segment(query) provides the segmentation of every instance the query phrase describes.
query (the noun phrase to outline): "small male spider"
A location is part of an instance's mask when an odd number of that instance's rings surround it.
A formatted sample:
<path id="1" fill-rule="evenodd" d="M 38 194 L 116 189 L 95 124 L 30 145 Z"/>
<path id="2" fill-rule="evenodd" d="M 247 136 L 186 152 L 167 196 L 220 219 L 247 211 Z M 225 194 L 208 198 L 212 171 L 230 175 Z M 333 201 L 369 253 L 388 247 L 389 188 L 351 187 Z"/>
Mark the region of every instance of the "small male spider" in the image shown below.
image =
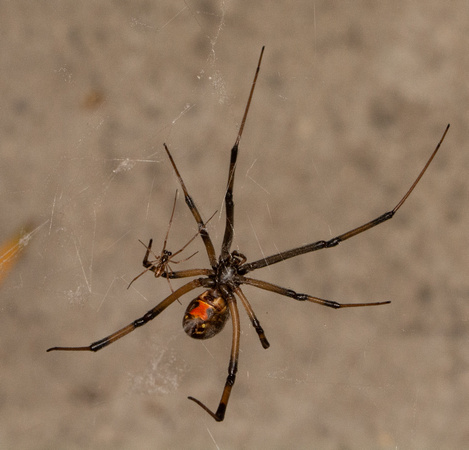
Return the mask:
<path id="1" fill-rule="evenodd" d="M 270 345 L 258 320 L 249 302 L 241 289 L 241 285 L 245 284 L 301 301 L 308 301 L 332 308 L 360 307 L 381 305 L 390 303 L 389 301 L 366 303 L 341 303 L 295 292 L 268 282 L 246 277 L 249 272 L 304 254 L 322 249 L 331 248 L 392 218 L 408 198 L 434 158 L 449 129 L 448 125 L 435 149 L 412 185 L 393 209 L 366 223 L 329 240 L 322 240 L 285 251 L 248 263 L 246 257 L 238 251 L 231 251 L 234 229 L 234 213 L 233 190 L 238 149 L 255 87 L 264 51 L 264 46 L 261 51 L 247 103 L 235 143 L 231 151 L 227 188 L 225 194 L 226 222 L 220 255 L 217 259 L 213 243 L 200 213 L 186 187 L 166 144 L 165 149 L 184 193 L 186 202 L 198 225 L 199 232 L 204 244 L 211 268 L 174 271 L 165 266 L 148 261 L 152 240 L 149 243 L 143 264 L 146 269 L 169 280 L 190 277 L 199 277 L 181 286 L 145 314 L 128 325 L 106 337 L 83 347 L 52 347 L 46 351 L 97 351 L 109 345 L 155 318 L 175 301 L 196 288 L 205 288 L 205 291 L 189 303 L 183 318 L 183 328 L 190 337 L 198 339 L 209 339 L 221 331 L 230 316 L 232 321 L 232 344 L 227 378 L 217 410 L 213 412 L 200 401 L 192 397 L 187 397 L 196 403 L 218 422 L 223 420 L 237 372 L 240 336 L 240 322 L 236 296 L 240 299 L 263 347 L 267 349 Z"/>
<path id="2" fill-rule="evenodd" d="M 199 231 L 182 247 L 174 253 L 166 249 L 169 234 L 173 220 L 178 193 L 177 189 L 176 191 L 169 223 L 160 255 L 157 255 L 151 251 L 152 239 L 147 247 L 142 241 L 138 240 L 147 250 L 144 257 L 143 266 L 146 268 L 130 282 L 127 289 L 139 278 L 149 270 L 153 271 L 155 278 L 157 278 L 167 274 L 169 275 L 173 272 L 169 264 L 179 264 L 188 260 L 194 256 L 199 252 L 195 252 L 190 256 L 178 261 L 174 261 L 174 257 L 178 255 L 186 249 L 195 239 L 200 233 Z M 155 260 L 149 260 L 150 253 L 154 254 Z M 174 292 L 171 285 L 168 277 L 166 277 L 171 291 Z M 212 219 L 216 212 L 208 219 L 207 223 Z"/>

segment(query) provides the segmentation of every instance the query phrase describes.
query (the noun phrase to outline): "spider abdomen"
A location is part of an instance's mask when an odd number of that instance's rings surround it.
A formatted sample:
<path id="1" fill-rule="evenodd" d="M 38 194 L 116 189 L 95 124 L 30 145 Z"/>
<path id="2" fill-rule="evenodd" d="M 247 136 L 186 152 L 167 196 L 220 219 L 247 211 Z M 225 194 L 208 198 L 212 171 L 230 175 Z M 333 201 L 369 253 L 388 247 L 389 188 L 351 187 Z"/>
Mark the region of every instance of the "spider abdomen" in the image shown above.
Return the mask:
<path id="1" fill-rule="evenodd" d="M 216 335 L 224 328 L 225 324 L 229 317 L 229 309 L 226 302 L 217 290 L 211 289 L 204 292 L 195 299 L 190 302 L 184 315 L 183 322 L 184 331 L 191 337 L 197 339 L 208 339 Z"/>

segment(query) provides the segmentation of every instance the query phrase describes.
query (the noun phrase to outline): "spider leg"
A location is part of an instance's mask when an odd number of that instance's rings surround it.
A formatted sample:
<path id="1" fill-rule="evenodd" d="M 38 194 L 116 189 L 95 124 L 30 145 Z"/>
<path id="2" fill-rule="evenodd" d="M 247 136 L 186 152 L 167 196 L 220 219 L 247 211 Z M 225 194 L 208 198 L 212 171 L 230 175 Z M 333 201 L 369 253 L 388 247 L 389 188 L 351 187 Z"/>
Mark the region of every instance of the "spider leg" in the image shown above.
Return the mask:
<path id="1" fill-rule="evenodd" d="M 210 263 L 213 268 L 216 267 L 217 260 L 213 244 L 209 235 L 206 229 L 206 225 L 203 221 L 199 212 L 192 198 L 189 194 L 182 178 L 180 174 L 169 150 L 166 144 L 163 144 L 175 172 L 178 178 L 182 188 L 185 196 L 185 200 L 190 210 L 198 225 L 199 232 L 206 248 L 207 253 Z"/>
<path id="2" fill-rule="evenodd" d="M 263 281 L 245 277 L 242 277 L 242 283 L 246 284 L 292 298 L 299 301 L 308 301 L 336 309 L 342 308 L 372 306 L 382 305 L 391 303 L 390 301 L 363 303 L 340 303 L 304 294 L 298 293 L 290 289 L 285 288 Z"/>
<path id="3" fill-rule="evenodd" d="M 171 214 L 170 219 L 165 237 L 163 245 L 162 254 L 166 248 L 168 238 L 169 234 L 172 224 L 175 210 L 178 193 L 178 190 L 176 190 L 173 206 Z"/>
<path id="4" fill-rule="evenodd" d="M 260 323 L 255 314 L 249 302 L 244 294 L 240 288 L 241 287 L 237 287 L 234 291 L 238 296 L 241 300 L 246 311 L 251 321 L 252 325 L 255 329 L 257 333 L 261 343 L 264 349 L 271 347 L 266 337 L 263 329 L 260 324 Z"/>
<path id="5" fill-rule="evenodd" d="M 181 296 L 189 292 L 198 287 L 203 286 L 206 279 L 196 279 L 184 285 L 171 294 L 165 299 L 145 314 L 128 325 L 106 337 L 92 343 L 88 346 L 78 347 L 53 347 L 48 349 L 47 352 L 54 351 L 91 351 L 95 352 L 109 345 L 133 331 L 137 328 L 144 325 L 148 322 L 152 320 L 157 316 L 176 300 Z"/>
<path id="6" fill-rule="evenodd" d="M 153 266 L 151 266 L 147 268 L 138 275 L 132 279 L 128 286 L 127 287 L 128 290 L 132 284 L 139 278 L 147 272 L 153 267 L 156 267 L 152 265 Z"/>
<path id="7" fill-rule="evenodd" d="M 174 264 L 179 264 L 185 262 L 189 260 L 199 252 L 197 251 L 195 252 L 189 256 L 181 260 L 177 261 L 171 260 L 171 263 Z M 180 252 L 175 253 L 176 254 Z"/>
<path id="8" fill-rule="evenodd" d="M 239 143 L 242 135 L 256 84 L 265 47 L 263 45 L 261 51 L 252 85 L 244 113 L 235 143 L 231 151 L 231 155 L 228 178 L 227 187 L 225 194 L 226 220 L 226 224 L 221 253 L 221 257 L 225 259 L 229 254 L 233 238 L 234 230 L 234 212 L 233 189 Z"/>
<path id="9" fill-rule="evenodd" d="M 205 276 L 209 277 L 214 275 L 214 271 L 210 269 L 190 269 L 186 270 L 176 271 L 171 271 L 171 273 L 165 272 L 161 275 L 164 277 L 170 279 L 174 279 L 190 277 L 197 276 Z"/>
<path id="10" fill-rule="evenodd" d="M 234 385 L 237 371 L 239 352 L 240 328 L 239 313 L 234 296 L 230 293 L 226 292 L 225 296 L 224 296 L 227 301 L 231 315 L 233 331 L 232 338 L 232 345 L 229 365 L 228 368 L 228 374 L 219 405 L 216 412 L 214 413 L 206 406 L 202 402 L 191 396 L 187 397 L 196 403 L 201 407 L 218 422 L 223 421 L 233 385 Z"/>
<path id="11" fill-rule="evenodd" d="M 156 259 L 150 262 L 148 258 L 151 251 L 152 244 L 152 240 L 151 238 L 147 247 L 143 242 L 139 240 L 139 242 L 146 247 L 146 252 L 142 263 L 145 268 L 145 270 L 135 277 L 128 285 L 127 289 L 129 289 L 132 284 L 139 278 L 143 275 L 150 270 L 154 272 L 156 277 L 161 276 L 161 256 L 154 255 Z M 158 264 L 154 263 L 159 260 Z"/>
<path id="12" fill-rule="evenodd" d="M 172 254 L 171 258 L 173 258 L 180 253 L 186 249 L 195 239 L 200 233 L 200 231 L 198 231 L 181 249 L 173 253 Z M 182 260 L 178 261 L 171 260 L 173 261 L 170 262 L 177 264 L 187 261 L 198 253 L 198 251 L 196 251 L 190 256 Z M 216 210 L 209 219 L 205 222 L 205 227 L 215 215 L 217 212 Z"/>
<path id="13" fill-rule="evenodd" d="M 272 265 L 284 260 L 300 255 L 322 249 L 334 247 L 344 241 L 368 230 L 386 221 L 391 219 L 408 198 L 426 171 L 439 149 L 446 135 L 450 125 L 448 124 L 441 138 L 432 154 L 409 189 L 393 209 L 385 213 L 373 220 L 338 236 L 326 241 L 322 240 L 270 256 L 250 263 L 244 264 L 239 268 L 239 273 L 243 275 L 251 271 L 264 267 Z"/>

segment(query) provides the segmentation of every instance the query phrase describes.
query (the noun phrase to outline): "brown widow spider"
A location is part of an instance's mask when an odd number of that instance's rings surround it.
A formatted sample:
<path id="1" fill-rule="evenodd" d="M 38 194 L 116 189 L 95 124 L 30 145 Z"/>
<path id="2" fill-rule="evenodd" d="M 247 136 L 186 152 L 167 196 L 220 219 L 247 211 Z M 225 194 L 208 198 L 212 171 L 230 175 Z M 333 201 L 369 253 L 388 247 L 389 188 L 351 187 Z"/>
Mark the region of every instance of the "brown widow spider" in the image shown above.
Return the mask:
<path id="1" fill-rule="evenodd" d="M 170 282 L 170 276 L 173 272 L 169 264 L 179 264 L 187 261 L 197 254 L 198 250 L 190 256 L 178 261 L 174 261 L 174 257 L 178 255 L 186 249 L 195 239 L 200 234 L 200 230 L 182 247 L 174 253 L 166 249 L 169 234 L 172 224 L 178 195 L 178 191 L 176 190 L 173 206 L 167 230 L 160 255 L 156 255 L 151 249 L 153 240 L 151 238 L 148 246 L 146 245 L 140 240 L 138 241 L 147 249 L 143 261 L 143 266 L 146 268 L 130 282 L 127 289 L 139 278 L 144 274 L 150 270 L 154 272 L 155 279 L 162 276 L 162 275 L 167 274 L 166 278 L 168 282 L 171 292 L 174 292 Z M 151 252 L 155 258 L 154 260 L 148 260 Z M 206 224 L 213 218 L 216 212 L 207 220 Z"/>
<path id="2" fill-rule="evenodd" d="M 249 272 L 304 254 L 322 249 L 331 248 L 392 218 L 413 191 L 435 156 L 448 131 L 448 125 L 434 151 L 409 189 L 393 209 L 366 223 L 329 240 L 322 240 L 285 251 L 248 263 L 246 257 L 236 250 L 231 251 L 234 229 L 234 213 L 233 190 L 238 149 L 255 87 L 264 51 L 263 46 L 258 62 L 247 103 L 235 143 L 231 151 L 227 188 L 225 194 L 226 222 L 220 255 L 217 259 L 213 244 L 202 218 L 186 187 L 166 144 L 164 146 L 185 196 L 185 200 L 198 225 L 199 232 L 205 247 L 211 268 L 171 271 L 166 268 L 160 273 L 160 266 L 147 260 L 153 243 L 150 239 L 144 261 L 145 268 L 168 279 L 176 279 L 190 277 L 199 277 L 180 287 L 141 317 L 114 333 L 87 346 L 81 347 L 52 347 L 46 351 L 98 351 L 152 320 L 183 295 L 197 288 L 205 288 L 205 291 L 189 303 L 183 318 L 183 328 L 190 337 L 198 339 L 208 339 L 220 333 L 231 314 L 232 326 L 232 344 L 227 378 L 217 410 L 213 412 L 200 401 L 192 397 L 187 397 L 196 403 L 217 421 L 223 421 L 237 371 L 238 363 L 240 335 L 240 322 L 236 296 L 240 299 L 259 338 L 262 345 L 266 350 L 270 345 L 258 320 L 249 302 L 241 289 L 241 285 L 245 284 L 301 301 L 308 301 L 332 308 L 360 307 L 381 305 L 390 303 L 389 301 L 368 303 L 341 303 L 295 292 L 268 282 L 246 277 Z"/>
<path id="3" fill-rule="evenodd" d="M 198 236 L 199 232 L 196 233 L 181 249 L 174 253 L 166 249 L 169 234 L 173 220 L 176 204 L 178 193 L 177 189 L 176 191 L 173 206 L 167 230 L 160 255 L 157 255 L 151 251 L 152 239 L 147 247 L 142 241 L 138 240 L 147 250 L 144 257 L 143 266 L 146 268 L 130 282 L 127 289 L 139 278 L 149 270 L 153 271 L 156 279 L 166 273 L 171 274 L 172 270 L 169 263 L 178 264 L 186 261 L 192 258 L 197 252 L 182 260 L 178 261 L 173 260 L 173 258 L 182 252 Z M 151 252 L 155 258 L 154 260 L 148 260 Z M 167 278 L 171 292 L 174 292 L 170 283 L 169 278 Z"/>

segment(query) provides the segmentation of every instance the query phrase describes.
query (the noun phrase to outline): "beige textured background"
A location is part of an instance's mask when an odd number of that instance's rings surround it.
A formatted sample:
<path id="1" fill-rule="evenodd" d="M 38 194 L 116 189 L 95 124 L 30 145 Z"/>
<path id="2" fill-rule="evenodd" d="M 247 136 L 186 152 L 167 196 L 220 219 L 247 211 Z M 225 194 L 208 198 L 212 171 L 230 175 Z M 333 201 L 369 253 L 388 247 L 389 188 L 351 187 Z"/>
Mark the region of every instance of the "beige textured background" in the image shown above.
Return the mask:
<path id="1" fill-rule="evenodd" d="M 1 240 L 32 219 L 39 229 L 1 290 L 0 327 L 0 448 L 7 449 L 249 448 L 414 449 L 463 448 L 469 440 L 469 375 L 468 196 L 469 14 L 467 1 L 442 2 L 246 1 L 0 1 L 1 185 Z M 205 218 L 221 208 L 229 158 L 261 46 L 267 49 L 241 146 L 236 183 L 236 246 L 251 259 L 344 232 L 392 208 L 420 170 L 449 121 L 452 127 L 440 154 L 410 199 L 392 221 L 335 248 L 304 256 L 256 273 L 256 277 L 340 302 L 392 300 L 391 306 L 336 311 L 245 288 L 272 346 L 263 351 L 243 311 L 240 368 L 224 423 L 218 424 L 185 397 L 192 394 L 215 409 L 225 380 L 230 344 L 230 327 L 213 341 L 197 342 L 186 337 L 180 323 L 189 295 L 150 324 L 99 353 L 45 353 L 52 345 L 87 345 L 139 317 L 169 293 L 167 282 L 144 275 L 129 291 L 126 284 L 140 272 L 144 249 L 137 241 L 153 238 L 158 249 L 165 234 L 177 182 L 162 148 L 167 141 L 190 190 Z M 194 221 L 180 198 L 168 247 L 175 251 L 194 233 Z M 207 267 L 199 239 L 186 251 L 201 251 L 185 267 Z M 215 216 L 209 228 L 219 247 L 224 217 Z"/>

